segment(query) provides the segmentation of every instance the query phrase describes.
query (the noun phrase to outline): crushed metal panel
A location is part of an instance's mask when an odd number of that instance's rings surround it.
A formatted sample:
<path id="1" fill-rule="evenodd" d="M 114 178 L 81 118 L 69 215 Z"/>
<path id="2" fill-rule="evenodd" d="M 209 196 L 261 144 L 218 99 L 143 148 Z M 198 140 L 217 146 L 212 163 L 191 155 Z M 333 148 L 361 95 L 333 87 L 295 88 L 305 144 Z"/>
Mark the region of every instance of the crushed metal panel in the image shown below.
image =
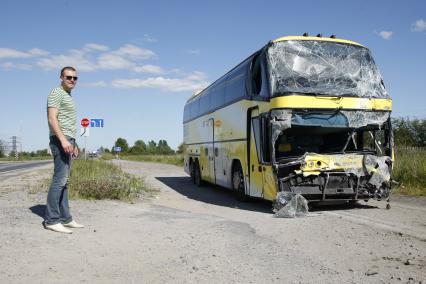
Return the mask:
<path id="1" fill-rule="evenodd" d="M 290 178 L 286 177 L 280 179 L 280 186 L 281 190 L 289 190 L 294 192 L 292 186 L 295 188 L 302 186 L 308 181 L 313 179 L 321 180 L 321 176 L 326 178 L 325 184 L 322 184 L 324 192 L 327 188 L 329 178 L 333 176 L 344 174 L 349 177 L 352 177 L 353 185 L 356 185 L 356 193 L 368 194 L 372 198 L 380 199 L 388 197 L 391 191 L 390 180 L 391 182 L 392 159 L 387 156 L 378 157 L 370 154 L 361 155 L 357 154 L 324 155 L 312 153 L 306 153 L 303 157 L 303 161 L 299 170 L 294 170 L 294 176 Z M 344 193 L 344 186 L 342 183 L 341 193 Z M 302 194 L 309 193 L 302 191 Z"/>
<path id="2" fill-rule="evenodd" d="M 280 135 L 282 131 L 291 127 L 292 111 L 293 110 L 282 109 L 278 109 L 276 110 L 272 110 L 271 113 L 271 117 L 270 124 L 271 122 L 272 141 L 272 145 L 273 157 L 275 157 L 275 148 L 274 146 L 276 141 Z"/>
<path id="3" fill-rule="evenodd" d="M 321 170 L 333 171 L 337 170 L 355 174 L 355 175 L 360 176 L 363 174 L 363 165 L 362 163 L 363 159 L 363 155 L 351 154 L 328 155 L 326 154 L 306 153 L 303 158 L 304 160 L 303 166 L 300 168 L 305 176 L 312 174 L 318 175 Z"/>
<path id="4" fill-rule="evenodd" d="M 389 182 L 391 175 L 391 169 L 392 161 L 390 157 L 386 156 L 379 157 L 371 155 L 365 155 L 364 160 L 364 165 L 367 171 L 371 176 L 368 183 L 376 187 L 376 188 L 380 188 L 384 182 Z"/>

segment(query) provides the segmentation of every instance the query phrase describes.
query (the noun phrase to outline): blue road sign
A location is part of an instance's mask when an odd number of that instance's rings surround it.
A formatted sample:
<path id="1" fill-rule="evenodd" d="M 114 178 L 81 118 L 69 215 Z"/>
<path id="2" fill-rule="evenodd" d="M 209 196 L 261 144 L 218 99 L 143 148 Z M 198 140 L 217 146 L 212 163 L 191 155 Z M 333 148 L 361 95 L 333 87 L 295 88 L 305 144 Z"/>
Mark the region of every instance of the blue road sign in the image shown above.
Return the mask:
<path id="1" fill-rule="evenodd" d="M 121 152 L 122 149 L 120 148 L 122 147 L 116 146 L 114 148 L 115 153 L 116 152 Z"/>
<path id="2" fill-rule="evenodd" d="M 90 127 L 98 127 L 103 128 L 104 126 L 104 119 L 90 119 Z"/>

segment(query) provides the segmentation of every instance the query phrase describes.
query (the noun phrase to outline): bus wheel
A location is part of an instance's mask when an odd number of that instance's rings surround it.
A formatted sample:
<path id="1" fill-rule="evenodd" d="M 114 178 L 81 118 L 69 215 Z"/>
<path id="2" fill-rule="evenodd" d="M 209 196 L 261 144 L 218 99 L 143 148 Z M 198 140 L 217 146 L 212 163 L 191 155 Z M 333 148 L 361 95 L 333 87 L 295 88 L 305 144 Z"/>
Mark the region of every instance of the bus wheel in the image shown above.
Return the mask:
<path id="1" fill-rule="evenodd" d="M 234 167 L 232 177 L 232 184 L 238 200 L 242 201 L 246 201 L 247 197 L 245 193 L 245 190 L 243 172 L 241 166 L 238 162 Z"/>
<path id="2" fill-rule="evenodd" d="M 199 164 L 197 159 L 194 164 L 194 182 L 197 186 L 201 186 L 202 185 L 202 181 L 200 169 Z"/>
<path id="3" fill-rule="evenodd" d="M 190 177 L 193 183 L 195 184 L 195 180 L 194 169 L 194 164 L 191 160 L 191 162 L 189 166 Z"/>

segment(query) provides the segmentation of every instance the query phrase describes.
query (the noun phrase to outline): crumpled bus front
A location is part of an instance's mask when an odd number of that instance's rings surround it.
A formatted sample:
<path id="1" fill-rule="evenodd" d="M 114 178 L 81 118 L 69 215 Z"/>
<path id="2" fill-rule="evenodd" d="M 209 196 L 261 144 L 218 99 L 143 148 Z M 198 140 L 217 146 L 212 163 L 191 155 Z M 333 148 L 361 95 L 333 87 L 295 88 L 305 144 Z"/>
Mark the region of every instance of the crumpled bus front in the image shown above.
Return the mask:
<path id="1" fill-rule="evenodd" d="M 315 110 L 301 113 L 295 110 L 273 110 L 271 114 L 271 128 L 273 143 L 272 151 L 275 161 L 279 191 L 289 191 L 302 194 L 306 198 L 310 200 L 343 199 L 364 199 L 375 198 L 380 199 L 388 197 L 390 192 L 390 175 L 392 167 L 392 138 L 390 129 L 389 112 L 343 111 L 330 112 Z"/>
<path id="2" fill-rule="evenodd" d="M 390 176 L 393 158 L 392 150 L 393 144 L 390 119 L 391 101 L 369 50 L 362 45 L 310 40 L 286 40 L 272 43 L 268 50 L 268 67 L 271 80 L 270 86 L 273 106 L 269 114 L 271 145 L 271 153 L 277 177 L 277 191 L 299 193 L 309 200 L 320 201 L 330 199 L 353 200 L 375 198 L 379 199 L 388 197 L 390 193 Z"/>

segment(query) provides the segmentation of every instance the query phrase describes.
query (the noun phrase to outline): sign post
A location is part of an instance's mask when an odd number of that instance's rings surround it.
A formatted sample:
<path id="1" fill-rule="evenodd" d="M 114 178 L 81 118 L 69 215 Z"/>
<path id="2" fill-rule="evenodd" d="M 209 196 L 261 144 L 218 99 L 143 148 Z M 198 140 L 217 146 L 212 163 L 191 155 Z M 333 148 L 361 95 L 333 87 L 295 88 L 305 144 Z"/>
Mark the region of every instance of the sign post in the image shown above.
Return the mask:
<path id="1" fill-rule="evenodd" d="M 121 147 L 117 146 L 116 147 L 115 145 L 114 150 L 116 153 L 116 158 L 118 159 L 119 158 L 119 154 L 121 151 Z"/>
<path id="2" fill-rule="evenodd" d="M 92 119 L 85 118 L 81 119 L 81 127 L 82 125 L 83 129 L 81 129 L 81 136 L 84 136 L 85 140 L 84 157 L 86 161 L 87 158 L 87 138 L 89 135 L 89 131 L 88 127 L 103 128 L 104 126 L 104 119 L 98 119 L 100 118 Z"/>
<path id="3" fill-rule="evenodd" d="M 89 126 L 90 122 L 91 121 L 87 118 L 83 118 L 81 121 L 81 125 L 83 128 L 83 130 L 81 136 L 84 136 L 85 145 L 84 152 L 84 158 L 86 161 L 87 157 L 87 136 L 89 135 L 88 131 L 86 135 L 87 127 Z"/>

